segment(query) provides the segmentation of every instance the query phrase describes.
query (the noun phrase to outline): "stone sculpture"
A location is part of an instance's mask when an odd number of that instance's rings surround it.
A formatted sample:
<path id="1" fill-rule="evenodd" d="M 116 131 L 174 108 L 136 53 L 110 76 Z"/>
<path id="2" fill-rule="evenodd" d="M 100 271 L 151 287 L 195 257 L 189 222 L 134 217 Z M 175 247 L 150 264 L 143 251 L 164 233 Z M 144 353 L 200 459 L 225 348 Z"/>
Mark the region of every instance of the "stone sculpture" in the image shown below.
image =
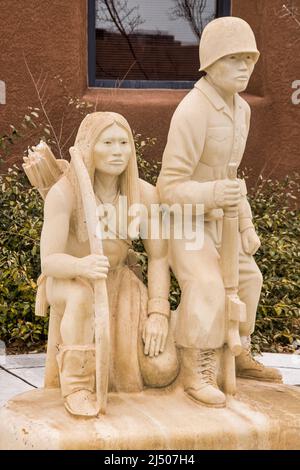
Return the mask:
<path id="1" fill-rule="evenodd" d="M 259 54 L 251 27 L 240 18 L 221 18 L 208 24 L 203 33 L 200 45 L 201 70 L 206 73 L 178 106 L 172 120 L 157 189 L 138 178 L 134 144 L 129 124 L 117 113 L 91 113 L 81 123 L 74 146 L 70 149 L 71 161 L 57 160 L 45 143 L 41 143 L 30 152 L 23 166 L 28 178 L 45 199 L 45 215 L 41 243 L 42 273 L 38 281 L 36 314 L 46 315 L 50 303 L 49 334 L 44 388 L 30 390 L 11 399 L 0 410 L 0 449 L 252 449 L 299 449 L 300 409 L 298 387 L 263 382 L 281 382 L 280 372 L 255 362 L 250 353 L 250 336 L 253 331 L 262 278 L 253 258 L 260 243 L 254 229 L 244 181 L 237 178 L 237 170 L 243 155 L 249 129 L 250 108 L 238 93 L 245 90 Z M 184 238 L 163 239 L 164 220 L 176 226 L 176 215 L 186 203 L 193 207 L 192 228 L 201 224 L 197 204 L 204 210 L 204 246 L 197 246 L 184 230 Z M 141 234 L 148 257 L 148 288 L 134 275 L 135 259 L 131 241 Z M 169 261 L 180 285 L 183 294 L 177 312 L 171 312 L 168 302 L 169 280 Z M 152 222 L 159 228 L 155 238 L 148 229 Z M 141 209 L 137 217 L 126 209 L 135 206 Z M 166 203 L 161 209 L 153 212 L 150 206 Z M 236 374 L 240 376 L 236 390 Z M 104 417 L 108 390 L 107 412 Z"/>
<path id="2" fill-rule="evenodd" d="M 236 356 L 236 372 L 239 377 L 281 382 L 281 375 L 276 369 L 267 368 L 254 360 L 250 352 L 250 336 L 254 331 L 256 312 L 262 284 L 262 277 L 253 256 L 261 244 L 254 228 L 244 180 L 237 179 L 236 170 L 241 161 L 245 147 L 250 123 L 250 106 L 237 94 L 245 90 L 259 56 L 254 35 L 249 25 L 242 18 L 226 17 L 211 21 L 203 31 L 200 44 L 200 55 L 201 71 L 206 73 L 179 104 L 172 118 L 166 147 L 164 152 L 158 186 L 161 201 L 167 204 L 181 203 L 203 204 L 205 216 L 204 229 L 204 242 L 201 250 L 187 251 L 185 239 L 170 239 L 170 261 L 172 269 L 179 282 L 182 293 L 176 329 L 176 342 L 181 351 L 181 364 L 184 388 L 187 394 L 199 403 L 215 407 L 223 407 L 227 399 L 217 384 L 217 351 L 224 347 L 224 392 L 235 393 L 235 379 L 234 356 Z"/>
<path id="3" fill-rule="evenodd" d="M 71 157 L 70 166 L 65 161 L 62 175 L 55 159 L 46 145 L 42 144 L 33 150 L 24 164 L 25 170 L 34 185 L 38 186 L 45 199 L 44 221 L 41 238 L 41 260 L 42 270 L 37 298 L 37 313 L 45 313 L 48 303 L 51 307 L 46 371 L 46 387 L 60 386 L 66 409 L 74 415 L 93 416 L 105 411 L 107 390 L 133 392 L 141 391 L 145 385 L 161 387 L 171 382 L 177 374 L 178 364 L 172 336 L 168 332 L 170 309 L 168 300 L 169 290 L 169 268 L 167 258 L 167 241 L 144 237 L 144 245 L 149 257 L 148 274 L 148 290 L 128 266 L 128 257 L 132 256 L 132 241 L 128 232 L 130 221 L 126 208 L 141 203 L 147 210 L 153 204 L 158 204 L 156 189 L 148 183 L 139 179 L 133 137 L 127 121 L 117 113 L 98 112 L 87 115 L 80 126 L 74 146 L 70 149 Z M 105 210 L 109 206 L 115 210 L 116 224 L 106 224 L 110 231 L 102 241 L 104 224 L 97 235 L 100 208 L 102 216 L 108 218 Z M 136 237 L 140 231 L 147 232 L 148 217 L 151 211 L 141 211 Z M 51 188 L 45 186 L 46 175 L 57 181 Z"/>

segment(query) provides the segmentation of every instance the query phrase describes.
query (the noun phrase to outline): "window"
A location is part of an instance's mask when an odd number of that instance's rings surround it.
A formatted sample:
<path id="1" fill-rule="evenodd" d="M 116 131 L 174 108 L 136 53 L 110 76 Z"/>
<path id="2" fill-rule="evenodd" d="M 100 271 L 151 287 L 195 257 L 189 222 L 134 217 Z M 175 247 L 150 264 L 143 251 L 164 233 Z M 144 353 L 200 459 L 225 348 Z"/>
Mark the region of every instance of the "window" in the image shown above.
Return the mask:
<path id="1" fill-rule="evenodd" d="M 230 1 L 225 0 L 97 0 L 89 0 L 89 86 L 136 88 L 191 88 L 199 76 L 198 68 L 199 58 L 198 48 L 202 30 L 207 23 L 218 16 L 225 16 L 230 14 Z"/>

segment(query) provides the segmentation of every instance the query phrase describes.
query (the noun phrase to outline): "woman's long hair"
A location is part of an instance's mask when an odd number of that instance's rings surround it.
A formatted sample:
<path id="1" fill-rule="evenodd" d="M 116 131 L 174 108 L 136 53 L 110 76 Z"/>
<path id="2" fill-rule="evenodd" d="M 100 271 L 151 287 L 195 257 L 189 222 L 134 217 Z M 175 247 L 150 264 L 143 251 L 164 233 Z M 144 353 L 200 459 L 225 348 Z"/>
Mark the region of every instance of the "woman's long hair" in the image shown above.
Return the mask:
<path id="1" fill-rule="evenodd" d="M 128 135 L 132 151 L 128 164 L 124 172 L 119 176 L 120 194 L 127 197 L 128 208 L 133 204 L 140 202 L 139 193 L 138 169 L 134 141 L 131 129 L 126 119 L 121 114 L 110 112 L 96 112 L 87 115 L 81 123 L 75 141 L 75 145 L 79 150 L 90 177 L 93 186 L 94 180 L 95 168 L 93 154 L 95 145 L 101 133 L 111 125 L 116 124 L 125 129 Z M 88 239 L 88 235 L 81 196 L 75 172 L 71 160 L 70 171 L 70 177 L 75 193 L 75 208 L 74 219 L 76 235 L 79 242 L 84 242 Z"/>

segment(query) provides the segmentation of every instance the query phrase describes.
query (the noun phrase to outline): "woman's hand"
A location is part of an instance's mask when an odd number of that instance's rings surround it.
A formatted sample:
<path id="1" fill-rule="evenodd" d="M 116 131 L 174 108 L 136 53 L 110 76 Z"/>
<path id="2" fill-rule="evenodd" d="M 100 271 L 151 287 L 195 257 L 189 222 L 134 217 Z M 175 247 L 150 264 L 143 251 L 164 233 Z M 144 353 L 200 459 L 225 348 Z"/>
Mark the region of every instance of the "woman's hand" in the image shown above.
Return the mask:
<path id="1" fill-rule="evenodd" d="M 77 275 L 90 279 L 95 280 L 102 279 L 106 279 L 109 267 L 109 262 L 107 256 L 101 255 L 92 254 L 82 258 L 79 258 L 76 264 L 76 269 Z"/>
<path id="2" fill-rule="evenodd" d="M 148 318 L 145 324 L 142 337 L 145 345 L 144 350 L 144 354 L 150 357 L 157 356 L 164 351 L 165 346 L 168 333 L 168 320 L 166 316 L 158 313 L 152 313 Z"/>
<path id="3" fill-rule="evenodd" d="M 242 246 L 245 253 L 249 255 L 254 255 L 261 245 L 260 240 L 253 227 L 249 227 L 241 234 L 242 242 Z"/>

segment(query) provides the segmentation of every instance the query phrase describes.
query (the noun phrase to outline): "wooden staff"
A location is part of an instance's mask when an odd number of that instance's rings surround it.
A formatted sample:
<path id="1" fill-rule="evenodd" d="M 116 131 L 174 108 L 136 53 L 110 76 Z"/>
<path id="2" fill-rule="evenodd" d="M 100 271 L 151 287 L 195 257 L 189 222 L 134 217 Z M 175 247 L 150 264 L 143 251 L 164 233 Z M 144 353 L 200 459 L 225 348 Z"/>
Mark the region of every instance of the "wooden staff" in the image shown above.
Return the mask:
<path id="1" fill-rule="evenodd" d="M 239 331 L 239 323 L 246 320 L 246 305 L 238 298 L 239 272 L 239 229 L 238 206 L 230 206 L 224 210 L 221 251 L 221 262 L 222 272 L 226 296 L 226 303 L 225 310 L 226 320 L 225 324 L 226 328 L 226 336 L 224 350 L 224 390 L 227 394 L 234 395 L 236 392 L 236 383 L 235 356 L 239 355 L 242 351 L 241 341 Z M 228 170 L 228 178 L 234 181 L 237 177 L 237 163 L 229 163 Z"/>
<path id="2" fill-rule="evenodd" d="M 94 299 L 95 321 L 95 345 L 96 367 L 96 388 L 97 408 L 99 412 L 104 414 L 106 410 L 108 386 L 109 366 L 110 341 L 109 332 L 110 327 L 109 322 L 109 307 L 106 283 L 105 279 L 94 280 Z M 90 177 L 79 152 L 75 147 L 70 147 L 70 153 L 78 181 L 82 199 L 86 221 L 91 253 L 99 255 L 103 255 L 102 239 L 96 235 L 96 230 L 98 222 L 96 201 Z"/>

